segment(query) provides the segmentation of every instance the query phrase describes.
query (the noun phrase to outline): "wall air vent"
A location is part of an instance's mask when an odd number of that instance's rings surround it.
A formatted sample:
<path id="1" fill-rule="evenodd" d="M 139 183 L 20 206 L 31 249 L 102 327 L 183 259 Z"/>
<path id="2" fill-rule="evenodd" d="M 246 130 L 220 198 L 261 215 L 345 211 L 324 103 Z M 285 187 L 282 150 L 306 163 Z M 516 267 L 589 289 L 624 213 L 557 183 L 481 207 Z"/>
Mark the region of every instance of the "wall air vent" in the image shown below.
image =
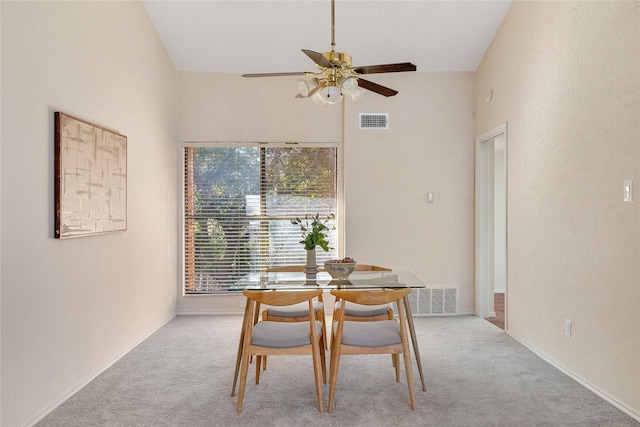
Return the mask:
<path id="1" fill-rule="evenodd" d="M 458 297 L 457 287 L 450 286 L 442 288 L 431 288 L 415 289 L 408 295 L 411 308 L 412 314 L 417 315 L 453 315 L 458 313 Z"/>
<path id="2" fill-rule="evenodd" d="M 360 113 L 359 118 L 359 129 L 371 129 L 388 130 L 389 126 L 388 113 Z"/>

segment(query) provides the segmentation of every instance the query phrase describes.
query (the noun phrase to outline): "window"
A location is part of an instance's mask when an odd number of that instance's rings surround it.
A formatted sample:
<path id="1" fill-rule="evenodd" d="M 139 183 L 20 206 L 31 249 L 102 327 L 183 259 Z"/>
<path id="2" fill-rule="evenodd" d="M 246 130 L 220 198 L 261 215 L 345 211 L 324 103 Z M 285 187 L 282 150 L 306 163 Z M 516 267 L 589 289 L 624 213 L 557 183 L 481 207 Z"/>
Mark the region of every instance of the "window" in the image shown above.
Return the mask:
<path id="1" fill-rule="evenodd" d="M 292 264 L 304 264 L 306 259 L 299 226 L 290 223 L 293 218 L 319 213 L 322 218 L 337 212 L 337 145 L 233 144 L 200 145 L 189 144 L 184 147 L 184 293 L 193 294 L 223 291 L 245 275 L 262 271 L 268 267 Z M 326 252 L 319 250 L 317 255 L 319 264 L 325 260 L 337 257 L 337 232 L 333 220 L 329 225 L 332 230 L 329 236 L 332 250 Z"/>

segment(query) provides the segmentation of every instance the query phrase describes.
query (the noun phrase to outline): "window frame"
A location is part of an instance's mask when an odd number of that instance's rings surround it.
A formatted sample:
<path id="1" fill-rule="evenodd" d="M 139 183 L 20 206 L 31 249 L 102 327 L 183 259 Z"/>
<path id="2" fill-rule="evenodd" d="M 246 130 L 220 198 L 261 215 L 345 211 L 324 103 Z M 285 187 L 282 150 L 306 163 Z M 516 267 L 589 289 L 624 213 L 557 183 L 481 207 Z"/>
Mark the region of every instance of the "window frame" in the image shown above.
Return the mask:
<path id="1" fill-rule="evenodd" d="M 180 264 L 179 268 L 180 276 L 179 280 L 180 292 L 182 296 L 193 297 L 232 294 L 238 293 L 233 291 L 215 292 L 186 292 L 186 265 L 185 258 L 186 234 L 185 207 L 187 187 L 185 181 L 185 170 L 186 164 L 185 148 L 192 147 L 205 147 L 226 148 L 231 147 L 282 148 L 292 148 L 296 146 L 302 146 L 306 148 L 336 148 L 336 204 L 337 208 L 335 221 L 337 229 L 336 244 L 338 257 L 342 257 L 345 252 L 344 245 L 345 241 L 344 236 L 343 199 L 344 189 L 342 144 L 335 142 L 235 142 L 228 141 L 212 142 L 188 141 L 181 143 L 179 149 L 180 163 L 179 161 L 180 171 L 179 175 L 180 195 L 179 230 L 180 234 L 179 239 L 180 244 L 179 253 Z"/>

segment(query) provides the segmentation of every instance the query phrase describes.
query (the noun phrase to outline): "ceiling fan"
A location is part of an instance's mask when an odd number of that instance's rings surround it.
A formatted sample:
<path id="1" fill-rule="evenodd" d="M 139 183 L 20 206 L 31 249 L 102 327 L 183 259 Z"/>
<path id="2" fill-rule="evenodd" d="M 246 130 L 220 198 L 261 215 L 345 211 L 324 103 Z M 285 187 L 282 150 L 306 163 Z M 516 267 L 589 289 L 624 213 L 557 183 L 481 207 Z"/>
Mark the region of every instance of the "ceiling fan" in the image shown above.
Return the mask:
<path id="1" fill-rule="evenodd" d="M 364 95 L 366 89 L 387 97 L 394 96 L 398 93 L 397 91 L 362 78 L 363 74 L 387 73 L 411 71 L 416 71 L 417 67 L 409 62 L 352 67 L 352 57 L 345 53 L 335 51 L 335 0 L 331 0 L 331 51 L 322 53 L 305 49 L 301 49 L 315 64 L 319 72 L 292 72 L 243 74 L 242 77 L 304 76 L 298 79 L 298 98 L 310 98 L 318 105 L 336 104 L 342 100 L 343 96 L 349 96 L 353 102 L 358 102 Z"/>

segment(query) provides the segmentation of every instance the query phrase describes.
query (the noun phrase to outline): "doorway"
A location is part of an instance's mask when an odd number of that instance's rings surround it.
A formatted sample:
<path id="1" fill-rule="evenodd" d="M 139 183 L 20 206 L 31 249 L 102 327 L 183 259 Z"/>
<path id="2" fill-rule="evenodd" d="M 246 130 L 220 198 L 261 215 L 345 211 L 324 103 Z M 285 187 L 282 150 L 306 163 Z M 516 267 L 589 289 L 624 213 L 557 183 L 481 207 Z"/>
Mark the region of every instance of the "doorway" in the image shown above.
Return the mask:
<path id="1" fill-rule="evenodd" d="M 505 323 L 506 331 L 507 309 L 507 210 L 506 206 L 507 188 L 507 123 L 476 138 L 475 231 L 475 315 L 484 318 L 496 318 L 496 312 L 494 304 L 496 294 L 503 294 Z"/>

